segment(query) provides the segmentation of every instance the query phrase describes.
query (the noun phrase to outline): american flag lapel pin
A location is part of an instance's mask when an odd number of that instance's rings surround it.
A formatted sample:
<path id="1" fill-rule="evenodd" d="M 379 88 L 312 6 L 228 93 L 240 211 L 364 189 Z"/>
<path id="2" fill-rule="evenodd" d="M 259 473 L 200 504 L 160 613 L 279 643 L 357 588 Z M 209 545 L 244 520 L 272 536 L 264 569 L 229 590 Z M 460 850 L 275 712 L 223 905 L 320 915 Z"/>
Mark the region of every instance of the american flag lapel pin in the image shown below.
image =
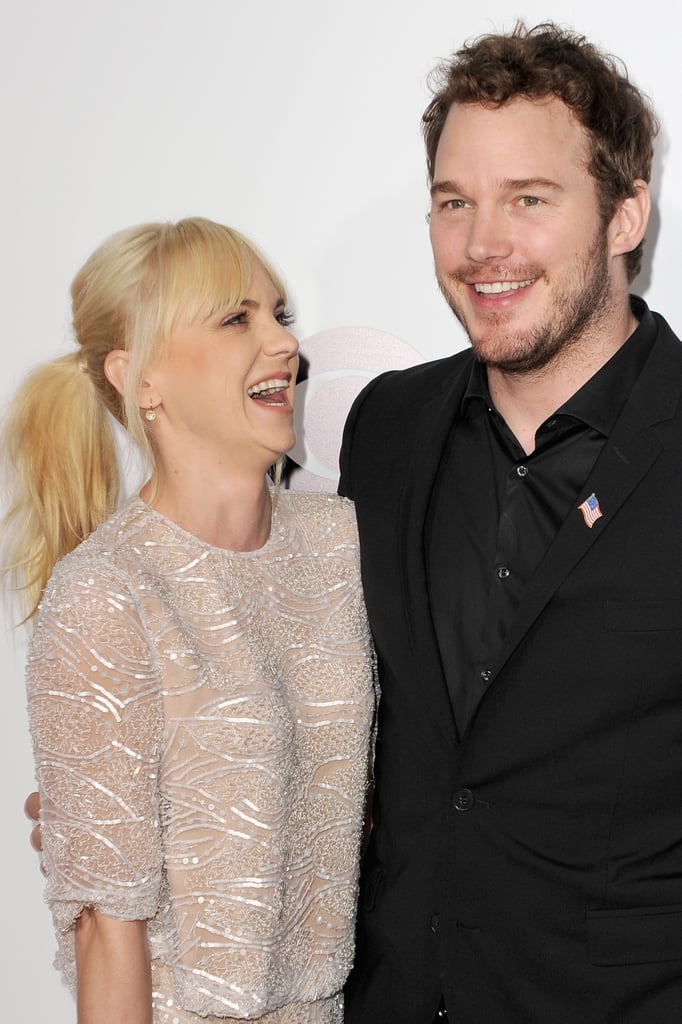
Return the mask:
<path id="1" fill-rule="evenodd" d="M 578 507 L 582 514 L 586 524 L 590 529 L 597 520 L 603 516 L 598 499 L 594 491 L 590 496 L 583 501 Z"/>

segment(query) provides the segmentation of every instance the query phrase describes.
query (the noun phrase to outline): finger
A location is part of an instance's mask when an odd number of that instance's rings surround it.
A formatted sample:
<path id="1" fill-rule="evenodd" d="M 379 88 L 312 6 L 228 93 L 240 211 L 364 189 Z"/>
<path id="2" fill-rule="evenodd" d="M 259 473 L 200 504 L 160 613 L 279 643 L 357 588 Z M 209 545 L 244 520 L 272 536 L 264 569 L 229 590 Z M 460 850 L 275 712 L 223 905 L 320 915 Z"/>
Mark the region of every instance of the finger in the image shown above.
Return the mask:
<path id="1" fill-rule="evenodd" d="M 30 793 L 24 804 L 24 812 L 27 817 L 32 820 L 37 821 L 39 817 L 40 806 L 39 793 L 34 791 L 35 792 Z"/>
<path id="2" fill-rule="evenodd" d="M 42 846 L 41 829 L 39 825 L 32 829 L 30 836 L 30 844 L 33 849 L 40 853 L 42 850 Z"/>

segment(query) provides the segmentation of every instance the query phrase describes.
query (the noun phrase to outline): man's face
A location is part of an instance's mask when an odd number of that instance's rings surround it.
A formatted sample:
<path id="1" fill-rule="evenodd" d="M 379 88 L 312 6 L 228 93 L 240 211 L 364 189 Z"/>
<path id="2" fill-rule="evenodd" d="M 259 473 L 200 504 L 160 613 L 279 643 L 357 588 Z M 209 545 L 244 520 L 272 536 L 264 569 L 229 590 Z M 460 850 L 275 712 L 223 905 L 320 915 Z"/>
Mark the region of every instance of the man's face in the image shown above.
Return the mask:
<path id="1" fill-rule="evenodd" d="M 586 133 L 560 99 L 552 98 L 543 101 L 515 100 L 500 108 L 487 108 L 477 104 L 457 104 L 450 109 L 436 152 L 430 226 L 437 278 L 443 294 L 468 334 L 475 354 L 482 362 L 512 374 L 539 370 L 572 344 L 585 345 L 606 326 L 613 311 L 614 260 L 610 258 L 606 230 L 599 212 L 596 182 L 587 170 L 588 144 Z"/>

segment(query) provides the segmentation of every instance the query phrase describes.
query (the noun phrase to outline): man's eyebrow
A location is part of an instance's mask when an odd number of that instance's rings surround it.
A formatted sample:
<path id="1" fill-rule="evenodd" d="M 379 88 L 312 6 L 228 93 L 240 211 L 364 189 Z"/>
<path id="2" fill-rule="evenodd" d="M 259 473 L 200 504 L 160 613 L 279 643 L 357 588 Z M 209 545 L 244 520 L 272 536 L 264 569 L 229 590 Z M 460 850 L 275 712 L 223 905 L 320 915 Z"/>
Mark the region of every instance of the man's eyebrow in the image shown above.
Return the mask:
<path id="1" fill-rule="evenodd" d="M 524 191 L 539 187 L 557 192 L 563 191 L 563 187 L 553 180 L 541 177 L 513 179 L 504 179 L 499 182 L 500 189 L 507 191 Z M 430 191 L 432 197 L 443 194 L 464 194 L 464 190 L 453 180 L 433 181 Z"/>
<path id="2" fill-rule="evenodd" d="M 434 181 L 429 192 L 433 198 L 436 194 L 445 194 L 460 193 L 463 191 L 458 187 L 457 183 L 451 180 L 445 180 L 443 181 Z"/>
<path id="3" fill-rule="evenodd" d="M 535 177 L 524 179 L 505 179 L 500 183 L 502 188 L 509 190 L 516 190 L 523 191 L 539 187 L 556 191 L 563 191 L 563 186 L 553 180 L 541 177 Z"/>

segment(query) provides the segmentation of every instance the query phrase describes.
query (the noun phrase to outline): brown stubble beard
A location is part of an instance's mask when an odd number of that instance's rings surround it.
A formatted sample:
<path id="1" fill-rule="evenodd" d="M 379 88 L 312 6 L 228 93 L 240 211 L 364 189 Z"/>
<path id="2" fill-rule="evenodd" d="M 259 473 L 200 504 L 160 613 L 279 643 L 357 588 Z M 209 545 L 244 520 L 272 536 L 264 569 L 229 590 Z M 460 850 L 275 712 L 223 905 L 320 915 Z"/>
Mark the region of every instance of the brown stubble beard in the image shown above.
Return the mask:
<path id="1" fill-rule="evenodd" d="M 511 375 L 525 375 L 543 369 L 564 353 L 598 333 L 605 325 L 614 306 L 609 273 L 607 231 L 601 224 L 593 243 L 586 255 L 573 269 L 570 280 L 561 292 L 554 294 L 552 305 L 544 322 L 520 335 L 505 346 L 497 346 L 497 351 L 481 339 L 473 338 L 465 317 L 443 279 L 439 275 L 438 283 L 445 300 L 466 331 L 475 357 L 486 366 Z M 466 284 L 472 275 L 463 269 L 450 275 L 449 280 L 455 284 Z M 512 314 L 490 314 L 494 329 L 504 329 L 505 319 L 512 319 Z M 518 276 L 514 271 L 517 280 L 543 276 L 542 272 L 535 268 L 524 268 Z M 509 271 L 500 275 L 500 279 L 509 278 Z"/>

